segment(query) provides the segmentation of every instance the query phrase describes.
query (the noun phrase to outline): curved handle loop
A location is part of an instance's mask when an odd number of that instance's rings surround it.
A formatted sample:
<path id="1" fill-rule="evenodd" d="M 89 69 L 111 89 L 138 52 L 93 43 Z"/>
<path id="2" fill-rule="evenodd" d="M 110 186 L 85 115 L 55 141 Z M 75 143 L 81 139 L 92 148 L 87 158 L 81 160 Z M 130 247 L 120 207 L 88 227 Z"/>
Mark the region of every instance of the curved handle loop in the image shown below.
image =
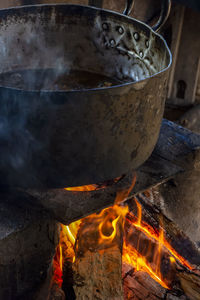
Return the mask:
<path id="1" fill-rule="evenodd" d="M 133 7 L 134 1 L 135 0 L 127 0 L 126 2 L 126 6 L 123 12 L 123 14 L 128 16 L 131 12 Z"/>
<path id="2" fill-rule="evenodd" d="M 164 25 L 168 18 L 170 13 L 171 7 L 171 0 L 162 0 L 161 13 L 157 23 L 151 28 L 155 31 L 159 31 L 163 25 Z"/>
<path id="3" fill-rule="evenodd" d="M 161 13 L 158 22 L 151 28 L 155 31 L 157 31 L 161 29 L 161 28 L 165 23 L 170 13 L 171 7 L 171 0 L 162 0 Z M 123 13 L 124 15 L 128 15 L 130 14 L 133 7 L 134 1 L 135 0 L 127 0 L 125 9 Z"/>
<path id="4" fill-rule="evenodd" d="M 171 7 L 171 0 L 161 0 L 162 2 L 161 9 L 161 13 L 158 22 L 151 28 L 155 31 L 158 31 L 165 23 L 170 13 Z M 123 12 L 123 14 L 128 16 L 131 13 L 133 6 L 135 0 L 126 0 L 126 6 Z M 102 8 L 103 4 L 103 0 L 89 0 L 89 5 Z"/>

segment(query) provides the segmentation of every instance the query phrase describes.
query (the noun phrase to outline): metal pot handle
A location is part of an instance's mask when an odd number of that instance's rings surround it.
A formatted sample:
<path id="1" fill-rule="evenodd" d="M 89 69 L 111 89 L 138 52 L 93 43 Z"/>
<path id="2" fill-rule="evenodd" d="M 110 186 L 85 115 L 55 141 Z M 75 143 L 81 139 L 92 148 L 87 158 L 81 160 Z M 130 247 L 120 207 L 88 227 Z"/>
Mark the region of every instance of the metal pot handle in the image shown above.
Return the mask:
<path id="1" fill-rule="evenodd" d="M 161 11 L 161 13 L 158 22 L 151 28 L 155 31 L 158 31 L 165 23 L 169 15 L 171 7 L 171 0 L 162 0 Z M 125 9 L 123 13 L 124 15 L 128 15 L 130 14 L 133 7 L 134 1 L 136 0 L 126 0 L 126 5 Z M 89 3 L 87 3 L 91 6 L 93 6 L 101 8 L 103 7 L 103 0 L 89 0 Z"/>
<path id="2" fill-rule="evenodd" d="M 131 12 L 133 7 L 133 5 L 135 0 L 127 0 L 126 2 L 126 6 L 123 12 L 123 14 L 128 16 Z"/>
<path id="3" fill-rule="evenodd" d="M 159 31 L 163 25 L 164 25 L 168 18 L 171 10 L 171 0 L 162 0 L 161 11 L 160 18 L 159 16 L 158 22 L 151 28 L 155 31 Z"/>
<path id="4" fill-rule="evenodd" d="M 161 13 L 157 23 L 153 26 L 152 27 L 153 30 L 156 31 L 160 30 L 161 28 L 165 23 L 168 18 L 169 14 L 170 14 L 171 6 L 171 0 L 162 0 L 161 11 Z M 136 0 L 127 0 L 125 9 L 123 13 L 124 15 L 128 15 L 130 14 L 133 7 L 134 1 Z"/>

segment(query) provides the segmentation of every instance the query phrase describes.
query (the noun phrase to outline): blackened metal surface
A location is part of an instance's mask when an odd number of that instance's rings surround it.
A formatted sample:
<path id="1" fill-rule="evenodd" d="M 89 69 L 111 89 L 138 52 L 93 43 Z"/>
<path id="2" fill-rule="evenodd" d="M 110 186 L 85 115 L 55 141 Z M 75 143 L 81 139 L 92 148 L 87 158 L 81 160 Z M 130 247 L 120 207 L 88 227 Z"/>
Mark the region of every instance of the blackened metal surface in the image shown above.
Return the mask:
<path id="1" fill-rule="evenodd" d="M 158 137 L 164 106 L 165 85 L 167 74 L 166 70 L 171 62 L 171 57 L 168 49 L 163 39 L 144 24 L 136 20 L 108 11 L 88 7 L 72 5 L 37 5 L 4 10 L 0 10 L 0 25 L 1 29 L 0 46 L 0 56 L 1 60 L 0 73 L 25 69 L 50 68 L 58 70 L 63 68 L 83 70 L 115 77 L 124 82 L 128 80 L 130 83 L 114 87 L 77 91 L 32 91 L 0 87 L 0 181 L 2 186 L 10 186 L 34 188 L 75 186 L 101 182 L 118 177 L 138 167 L 150 156 Z"/>
<path id="2" fill-rule="evenodd" d="M 61 189 L 30 189 L 26 190 L 22 189 L 12 189 L 9 191 L 1 192 L 1 198 L 13 203 L 20 203 L 22 205 L 37 209 L 44 209 L 50 213 L 55 218 L 64 224 L 68 224 L 87 215 L 101 210 L 106 207 L 113 205 L 117 196 L 120 192 L 128 190 L 132 184 L 134 179 L 135 173 L 133 172 L 124 177 L 116 183 L 101 189 L 88 192 L 72 192 Z M 141 166 L 136 171 L 136 182 L 134 187 L 129 196 L 136 195 L 148 189 L 159 185 L 175 177 L 176 175 L 193 169 L 195 164 L 197 169 L 200 159 L 200 135 L 197 135 L 167 120 L 163 120 L 160 135 L 156 146 L 150 158 Z M 119 201 L 125 201 L 126 196 L 123 194 Z"/>

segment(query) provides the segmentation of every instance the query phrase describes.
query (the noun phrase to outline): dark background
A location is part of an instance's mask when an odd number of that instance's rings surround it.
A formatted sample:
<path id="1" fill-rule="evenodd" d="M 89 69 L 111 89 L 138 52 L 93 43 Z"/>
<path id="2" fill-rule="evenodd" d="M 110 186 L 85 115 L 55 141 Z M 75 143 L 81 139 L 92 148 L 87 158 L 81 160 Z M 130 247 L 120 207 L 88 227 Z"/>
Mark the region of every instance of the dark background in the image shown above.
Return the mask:
<path id="1" fill-rule="evenodd" d="M 187 6 L 200 11 L 200 0 L 175 0 L 175 2 L 182 4 L 187 5 Z"/>

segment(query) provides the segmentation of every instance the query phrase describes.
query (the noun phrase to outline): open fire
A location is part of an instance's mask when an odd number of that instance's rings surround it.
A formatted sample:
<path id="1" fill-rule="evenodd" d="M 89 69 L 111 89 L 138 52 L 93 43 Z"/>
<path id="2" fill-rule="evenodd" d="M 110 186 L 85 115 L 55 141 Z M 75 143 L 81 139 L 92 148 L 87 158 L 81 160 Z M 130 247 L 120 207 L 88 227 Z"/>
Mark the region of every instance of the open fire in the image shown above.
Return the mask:
<path id="1" fill-rule="evenodd" d="M 63 255 L 75 263 L 77 253 L 79 253 L 79 247 L 82 249 L 88 247 L 88 249 L 96 248 L 100 251 L 106 251 L 112 244 L 114 240 L 123 236 L 122 257 L 123 264 L 129 265 L 136 272 L 141 271 L 146 273 L 164 288 L 168 290 L 174 277 L 173 274 L 176 262 L 192 271 L 192 266 L 170 245 L 165 236 L 165 231 L 163 227 L 162 217 L 160 220 L 159 229 L 153 227 L 145 222 L 142 217 L 142 207 L 137 198 L 133 198 L 132 206 L 135 206 L 135 210 L 131 211 L 126 203 L 119 204 L 126 199 L 133 188 L 136 180 L 135 177 L 132 184 L 129 189 L 118 194 L 114 206 L 103 209 L 100 213 L 96 213 L 72 223 L 67 226 L 62 225 L 60 244 L 57 249 L 57 253 L 54 260 L 54 279 L 61 288 L 62 284 Z M 66 189 L 76 191 L 89 191 L 94 190 L 98 187 L 95 185 Z M 79 234 L 85 237 L 80 239 Z M 94 235 L 94 239 L 90 238 Z"/>

